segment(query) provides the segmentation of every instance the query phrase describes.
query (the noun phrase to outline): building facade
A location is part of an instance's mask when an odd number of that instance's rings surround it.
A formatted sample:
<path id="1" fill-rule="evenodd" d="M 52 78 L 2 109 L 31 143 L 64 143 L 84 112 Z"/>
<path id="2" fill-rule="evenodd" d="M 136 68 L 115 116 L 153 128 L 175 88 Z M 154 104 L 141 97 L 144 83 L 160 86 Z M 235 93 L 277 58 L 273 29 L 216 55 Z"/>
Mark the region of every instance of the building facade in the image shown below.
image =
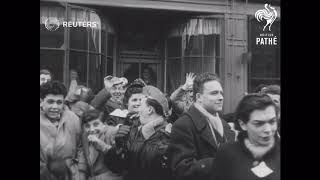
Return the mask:
<path id="1" fill-rule="evenodd" d="M 68 0 L 62 1 L 40 0 L 40 69 L 46 68 L 53 72 L 54 78 L 63 82 L 68 86 L 70 81 L 70 70 L 78 71 L 80 83 L 88 86 L 96 92 L 103 88 L 103 78 L 107 75 L 124 76 L 130 81 L 139 77 L 143 78 L 147 70 L 150 77 L 150 84 L 157 86 L 166 93 L 171 93 L 185 81 L 185 74 L 189 72 L 199 73 L 208 71 L 218 74 L 221 78 L 224 89 L 224 113 L 232 112 L 245 92 L 251 92 L 260 84 L 280 84 L 280 0 L 269 1 L 253 0 L 153 0 Z M 270 29 L 263 31 L 265 22 L 258 22 L 255 16 L 257 10 L 264 9 L 265 3 L 270 3 L 277 12 L 277 16 Z M 257 38 L 270 35 L 277 40 L 275 44 L 262 43 Z M 73 22 L 97 22 L 97 27 L 81 26 Z M 48 24 L 57 19 L 60 23 L 58 28 L 48 29 Z M 70 27 L 63 27 L 62 22 L 72 23 Z"/>

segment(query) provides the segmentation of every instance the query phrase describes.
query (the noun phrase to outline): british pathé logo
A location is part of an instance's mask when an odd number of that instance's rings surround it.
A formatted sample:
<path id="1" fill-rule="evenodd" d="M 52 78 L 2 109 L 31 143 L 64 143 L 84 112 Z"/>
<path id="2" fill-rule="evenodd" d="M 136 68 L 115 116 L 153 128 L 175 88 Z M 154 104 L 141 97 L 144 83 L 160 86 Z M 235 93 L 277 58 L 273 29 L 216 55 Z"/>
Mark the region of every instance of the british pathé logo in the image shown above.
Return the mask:
<path id="1" fill-rule="evenodd" d="M 256 10 L 255 17 L 258 21 L 259 22 L 263 21 L 263 19 L 266 20 L 266 24 L 263 29 L 263 32 L 268 25 L 269 27 L 269 31 L 271 31 L 271 27 L 273 23 L 277 17 L 277 12 L 274 7 L 273 7 L 269 4 L 265 4 L 265 9 L 261 9 L 257 11 Z"/>
<path id="2" fill-rule="evenodd" d="M 52 31 L 54 31 L 58 29 L 60 25 L 60 23 L 58 19 L 56 18 L 47 18 L 45 22 L 45 26 L 47 30 Z"/>
<path id="3" fill-rule="evenodd" d="M 265 9 L 261 9 L 256 11 L 255 16 L 258 22 L 265 22 L 266 20 L 266 24 L 263 27 L 263 32 L 268 26 L 268 31 L 259 34 L 259 37 L 256 37 L 256 45 L 276 45 L 278 44 L 278 40 L 276 36 L 271 32 L 271 27 L 274 22 L 276 19 L 278 14 L 277 13 L 276 9 L 269 4 L 266 4 L 264 5 Z"/>

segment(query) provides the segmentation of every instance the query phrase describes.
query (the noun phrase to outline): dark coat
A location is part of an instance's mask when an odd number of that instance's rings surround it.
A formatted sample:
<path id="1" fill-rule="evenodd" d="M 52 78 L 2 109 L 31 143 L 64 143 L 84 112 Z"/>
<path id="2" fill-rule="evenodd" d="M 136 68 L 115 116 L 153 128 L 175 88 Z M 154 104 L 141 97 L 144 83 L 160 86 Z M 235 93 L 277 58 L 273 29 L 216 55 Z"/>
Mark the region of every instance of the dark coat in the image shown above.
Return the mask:
<path id="1" fill-rule="evenodd" d="M 125 170 L 127 173 L 124 178 L 126 180 L 162 180 L 167 179 L 169 180 L 170 174 L 168 166 L 166 164 L 166 153 L 169 142 L 169 134 L 165 130 L 166 122 L 164 124 L 155 128 L 155 132 L 150 138 L 146 140 L 143 136 L 140 129 L 136 126 L 132 127 L 127 141 L 123 151 L 119 155 L 119 146 L 113 148 L 109 150 L 106 156 L 106 163 L 116 172 Z"/>
<path id="2" fill-rule="evenodd" d="M 216 160 L 214 167 L 215 174 L 212 180 L 237 180 L 241 179 L 248 180 L 280 180 L 280 141 L 276 140 L 275 146 L 265 155 L 259 160 L 255 159 L 250 151 L 246 147 L 242 141 L 238 141 L 234 143 L 228 144 L 222 147 L 220 152 L 218 152 Z M 254 174 L 251 170 L 254 166 L 258 164 L 263 161 L 269 168 L 273 170 L 273 172 L 264 178 L 260 178 Z"/>
<path id="3" fill-rule="evenodd" d="M 171 138 L 169 147 L 168 152 L 169 157 L 170 167 L 174 174 L 177 180 L 184 179 L 182 180 L 199 179 L 204 180 L 209 179 L 210 174 L 212 174 L 212 169 L 214 161 L 218 148 L 213 137 L 210 127 L 205 116 L 197 109 L 192 105 L 188 111 L 174 123 L 171 132 Z M 220 138 L 220 143 L 234 142 L 235 138 L 235 133 L 231 129 L 229 125 L 223 120 L 222 121 L 224 129 L 224 137 Z M 217 135 L 216 132 L 217 139 L 219 139 Z"/>

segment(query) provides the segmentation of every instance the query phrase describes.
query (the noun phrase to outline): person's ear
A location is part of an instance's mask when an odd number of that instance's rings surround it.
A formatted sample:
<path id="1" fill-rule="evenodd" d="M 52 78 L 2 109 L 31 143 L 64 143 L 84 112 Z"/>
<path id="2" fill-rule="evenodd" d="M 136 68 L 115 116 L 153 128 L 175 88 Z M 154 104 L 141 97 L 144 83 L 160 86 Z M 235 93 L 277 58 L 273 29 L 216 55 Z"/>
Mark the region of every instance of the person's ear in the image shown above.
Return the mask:
<path id="1" fill-rule="evenodd" d="M 246 125 L 242 120 L 238 119 L 239 124 L 242 130 L 247 131 L 247 126 Z"/>
<path id="2" fill-rule="evenodd" d="M 149 106 L 148 109 L 148 114 L 152 114 L 154 112 L 154 108 L 151 106 Z"/>
<path id="3" fill-rule="evenodd" d="M 40 108 L 42 108 L 44 101 L 44 99 L 40 98 Z"/>

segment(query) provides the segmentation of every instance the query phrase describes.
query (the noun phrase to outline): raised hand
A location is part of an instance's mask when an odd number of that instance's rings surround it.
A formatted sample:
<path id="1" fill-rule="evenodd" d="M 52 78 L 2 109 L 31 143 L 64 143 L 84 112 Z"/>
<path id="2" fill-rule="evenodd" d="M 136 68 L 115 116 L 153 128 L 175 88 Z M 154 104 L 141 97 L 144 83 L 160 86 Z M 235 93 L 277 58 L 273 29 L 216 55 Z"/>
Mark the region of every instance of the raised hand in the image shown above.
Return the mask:
<path id="1" fill-rule="evenodd" d="M 195 77 L 194 73 L 187 73 L 186 76 L 186 81 L 184 85 L 181 87 L 185 90 L 189 89 L 187 88 L 192 88 L 194 79 Z"/>
<path id="2" fill-rule="evenodd" d="M 107 90 L 110 90 L 112 88 L 113 84 L 112 77 L 113 79 L 113 77 L 109 75 L 110 76 L 105 77 L 104 80 L 104 85 Z"/>
<path id="3" fill-rule="evenodd" d="M 111 146 L 106 144 L 105 142 L 101 140 L 95 135 L 89 135 L 88 138 L 89 142 L 93 143 L 93 144 L 95 147 L 96 148 L 101 151 L 105 151 L 106 149 L 110 149 L 111 147 Z"/>

